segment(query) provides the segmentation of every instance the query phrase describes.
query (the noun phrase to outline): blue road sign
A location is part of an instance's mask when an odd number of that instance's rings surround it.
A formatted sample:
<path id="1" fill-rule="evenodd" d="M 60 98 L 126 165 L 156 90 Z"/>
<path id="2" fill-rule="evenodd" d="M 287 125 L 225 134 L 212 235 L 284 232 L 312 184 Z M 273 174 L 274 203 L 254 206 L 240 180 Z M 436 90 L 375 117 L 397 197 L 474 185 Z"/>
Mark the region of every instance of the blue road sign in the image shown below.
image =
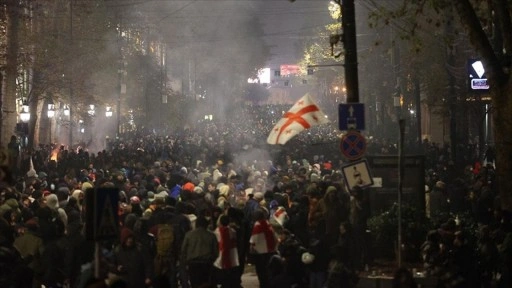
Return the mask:
<path id="1" fill-rule="evenodd" d="M 342 154 L 349 160 L 356 160 L 361 158 L 365 154 L 367 145 L 365 137 L 361 135 L 358 131 L 352 130 L 342 136 L 340 147 Z"/>
<path id="2" fill-rule="evenodd" d="M 365 119 L 364 115 L 365 109 L 363 103 L 348 103 L 346 104 L 339 104 L 339 129 L 343 131 L 346 130 L 365 130 Z"/>

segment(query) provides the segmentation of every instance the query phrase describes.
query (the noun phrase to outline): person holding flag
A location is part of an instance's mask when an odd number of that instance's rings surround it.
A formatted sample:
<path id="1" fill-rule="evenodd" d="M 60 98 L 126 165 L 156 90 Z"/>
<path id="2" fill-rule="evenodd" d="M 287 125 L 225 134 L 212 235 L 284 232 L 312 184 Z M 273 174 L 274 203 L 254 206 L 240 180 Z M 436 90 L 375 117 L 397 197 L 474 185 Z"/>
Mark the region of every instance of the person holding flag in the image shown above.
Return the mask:
<path id="1" fill-rule="evenodd" d="M 270 133 L 267 139 L 267 143 L 272 145 L 279 144 L 284 144 L 289 140 L 304 130 L 322 124 L 328 123 L 330 122 L 325 115 L 313 101 L 308 93 L 307 93 L 295 103 L 288 112 L 286 112 L 273 128 Z"/>

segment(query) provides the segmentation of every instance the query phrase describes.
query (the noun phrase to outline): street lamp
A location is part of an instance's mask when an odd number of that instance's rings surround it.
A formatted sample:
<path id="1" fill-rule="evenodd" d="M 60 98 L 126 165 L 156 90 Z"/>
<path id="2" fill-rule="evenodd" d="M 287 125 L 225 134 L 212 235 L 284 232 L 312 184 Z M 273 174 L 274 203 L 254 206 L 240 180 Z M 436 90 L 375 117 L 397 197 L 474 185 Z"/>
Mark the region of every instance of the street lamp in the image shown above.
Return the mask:
<path id="1" fill-rule="evenodd" d="M 90 103 L 88 113 L 90 116 L 94 116 L 95 114 L 95 105 L 91 104 Z"/>
<path id="2" fill-rule="evenodd" d="M 70 109 L 69 105 L 64 105 L 63 112 L 65 116 L 70 116 Z"/>
<path id="3" fill-rule="evenodd" d="M 50 99 L 50 103 L 48 105 L 47 115 L 49 119 L 49 136 L 50 146 L 52 143 L 52 119 L 55 115 L 55 105 L 51 101 Z"/>
<path id="4" fill-rule="evenodd" d="M 105 114 L 107 118 L 109 118 L 113 116 L 112 106 L 111 108 L 111 106 L 107 106 L 106 109 L 106 110 Z"/>
<path id="5" fill-rule="evenodd" d="M 55 105 L 53 103 L 49 103 L 51 104 L 48 104 L 48 108 L 47 113 L 48 118 L 53 118 L 55 115 Z"/>
<path id="6" fill-rule="evenodd" d="M 30 120 L 30 116 L 29 107 L 27 101 L 23 101 L 23 102 L 20 114 L 20 120 L 23 122 L 28 122 Z"/>
<path id="7" fill-rule="evenodd" d="M 79 121 L 79 132 L 83 134 L 84 133 L 85 133 L 84 121 L 81 119 Z"/>

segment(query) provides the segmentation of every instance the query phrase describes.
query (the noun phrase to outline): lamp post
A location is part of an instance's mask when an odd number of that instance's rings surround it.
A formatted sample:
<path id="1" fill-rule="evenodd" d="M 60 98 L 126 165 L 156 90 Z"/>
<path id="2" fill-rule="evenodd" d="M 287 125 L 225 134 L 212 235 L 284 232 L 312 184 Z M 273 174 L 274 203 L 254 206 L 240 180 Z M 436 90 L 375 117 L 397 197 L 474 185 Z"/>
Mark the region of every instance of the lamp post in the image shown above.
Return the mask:
<path id="1" fill-rule="evenodd" d="M 63 109 L 63 113 L 65 117 L 69 117 L 69 149 L 72 149 L 72 133 L 73 135 L 72 126 L 71 109 L 69 105 L 64 105 Z"/>
<path id="2" fill-rule="evenodd" d="M 30 113 L 28 104 L 26 100 L 25 99 L 22 103 L 21 110 L 19 114 L 19 117 L 22 122 L 21 125 L 23 127 L 22 131 L 23 131 L 23 138 L 22 144 L 25 148 L 28 143 L 27 139 L 28 135 L 28 123 L 30 119 Z"/>
<path id="3" fill-rule="evenodd" d="M 64 105 L 63 112 L 65 116 L 70 116 L 70 109 L 68 105 Z"/>
<path id="4" fill-rule="evenodd" d="M 22 106 L 20 114 L 20 119 L 21 121 L 26 123 L 27 122 L 30 120 L 30 115 L 29 108 L 28 104 L 26 100 L 24 100 Z"/>
<path id="5" fill-rule="evenodd" d="M 88 113 L 90 116 L 94 116 L 95 114 L 95 105 L 91 104 L 90 103 Z"/>
<path id="6" fill-rule="evenodd" d="M 113 115 L 112 107 L 111 106 L 107 106 L 106 109 L 105 116 L 108 118 L 112 117 Z"/>
<path id="7" fill-rule="evenodd" d="M 48 103 L 47 115 L 49 119 L 49 136 L 50 146 L 51 146 L 53 142 L 52 141 L 52 119 L 55 115 L 55 105 L 50 101 L 49 105 Z"/>

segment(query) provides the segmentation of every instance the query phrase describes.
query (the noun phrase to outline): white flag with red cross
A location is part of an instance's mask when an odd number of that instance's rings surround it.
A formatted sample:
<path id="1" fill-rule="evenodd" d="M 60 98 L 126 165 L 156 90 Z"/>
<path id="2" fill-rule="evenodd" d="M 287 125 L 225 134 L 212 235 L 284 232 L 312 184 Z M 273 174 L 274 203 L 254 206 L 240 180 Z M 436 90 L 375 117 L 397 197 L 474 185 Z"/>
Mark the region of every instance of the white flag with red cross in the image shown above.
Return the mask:
<path id="1" fill-rule="evenodd" d="M 283 115 L 283 118 L 279 120 L 270 133 L 267 139 L 267 144 L 284 144 L 289 140 L 304 130 L 317 125 L 328 123 L 330 122 L 325 115 L 313 101 L 308 93 L 307 93 L 293 105 L 291 109 Z"/>

